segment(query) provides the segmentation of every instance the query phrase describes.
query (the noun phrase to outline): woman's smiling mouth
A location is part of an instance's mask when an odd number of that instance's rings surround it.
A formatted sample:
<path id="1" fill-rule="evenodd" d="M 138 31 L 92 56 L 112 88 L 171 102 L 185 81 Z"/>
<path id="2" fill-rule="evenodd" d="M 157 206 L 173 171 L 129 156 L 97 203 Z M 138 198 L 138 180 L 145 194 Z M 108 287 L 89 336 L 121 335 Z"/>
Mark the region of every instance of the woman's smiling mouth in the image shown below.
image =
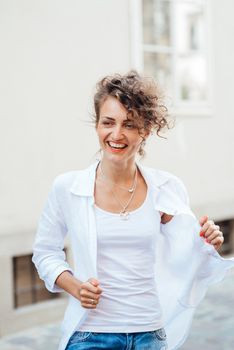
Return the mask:
<path id="1" fill-rule="evenodd" d="M 110 141 L 106 141 L 106 144 L 109 146 L 111 150 L 116 152 L 121 151 L 127 147 L 127 145 L 122 143 L 117 143 Z"/>

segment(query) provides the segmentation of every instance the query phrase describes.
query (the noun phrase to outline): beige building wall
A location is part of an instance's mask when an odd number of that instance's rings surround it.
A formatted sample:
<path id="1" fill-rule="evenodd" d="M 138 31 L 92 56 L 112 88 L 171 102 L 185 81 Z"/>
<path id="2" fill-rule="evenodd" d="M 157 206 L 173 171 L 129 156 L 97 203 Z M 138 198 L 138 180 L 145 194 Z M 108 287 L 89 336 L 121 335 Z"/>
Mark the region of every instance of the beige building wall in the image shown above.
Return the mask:
<path id="1" fill-rule="evenodd" d="M 95 83 L 101 76 L 115 72 L 124 72 L 130 68 L 132 55 L 131 48 L 129 1 L 125 0 L 69 1 L 1 0 L 0 5 L 0 38 L 1 42 L 0 67 L 0 92 L 1 96 L 0 113 L 1 122 L 0 135 L 1 168 L 0 185 L 1 198 L 0 205 L 0 267 L 1 277 L 0 288 L 1 292 L 0 307 L 0 336 L 14 331 L 18 329 L 61 318 L 66 301 L 62 299 L 40 303 L 15 310 L 13 306 L 13 283 L 12 256 L 31 254 L 37 222 L 53 179 L 57 175 L 65 171 L 83 168 L 92 162 L 98 147 L 93 127 L 88 123 L 92 110 L 92 95 Z M 232 16 L 234 5 L 232 1 L 222 1 L 222 10 L 218 0 L 213 0 L 211 5 L 212 25 L 213 93 L 214 97 L 213 112 L 210 116 L 177 117 L 177 127 L 168 134 L 168 141 L 156 138 L 150 140 L 146 148 L 147 154 L 145 164 L 172 172 L 182 178 L 188 189 L 191 200 L 191 204 L 197 215 L 206 214 L 216 220 L 230 219 L 234 217 L 234 164 L 233 159 L 234 141 L 233 137 L 234 115 L 233 95 L 234 87 L 234 46 L 232 42 L 233 24 Z"/>
<path id="2" fill-rule="evenodd" d="M 209 1 L 211 13 L 211 49 L 210 56 L 212 75 L 212 87 L 213 98 L 212 113 L 208 116 L 177 116 L 177 125 L 168 135 L 168 141 L 155 139 L 148 147 L 148 155 L 147 164 L 152 164 L 158 167 L 172 172 L 181 177 L 185 183 L 189 192 L 192 206 L 197 215 L 202 215 L 206 213 L 216 220 L 222 220 L 234 217 L 234 139 L 233 135 L 234 123 L 234 105 L 233 101 L 234 81 L 234 69 L 233 65 L 234 55 L 234 46 L 232 38 L 234 31 L 234 26 L 232 18 L 232 12 L 234 8 L 234 3 L 231 1 L 225 1 L 221 3 L 217 0 Z"/>

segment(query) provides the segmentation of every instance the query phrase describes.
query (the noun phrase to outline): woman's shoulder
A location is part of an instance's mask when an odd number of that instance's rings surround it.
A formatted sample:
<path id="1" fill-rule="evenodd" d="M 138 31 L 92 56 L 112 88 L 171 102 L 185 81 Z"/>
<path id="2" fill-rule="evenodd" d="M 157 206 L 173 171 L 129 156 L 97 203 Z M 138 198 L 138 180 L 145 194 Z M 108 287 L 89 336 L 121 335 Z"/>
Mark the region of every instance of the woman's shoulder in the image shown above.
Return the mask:
<path id="1" fill-rule="evenodd" d="M 54 177 L 52 184 L 53 182 L 53 186 L 57 187 L 64 186 L 71 184 L 77 177 L 81 170 L 71 170 L 59 174 Z"/>
<path id="2" fill-rule="evenodd" d="M 149 167 L 145 167 L 145 166 L 141 168 L 144 172 L 144 173 L 150 182 L 152 184 L 159 189 L 158 197 L 160 201 L 161 201 L 163 197 L 163 200 L 168 197 L 169 201 L 175 201 L 176 199 L 181 201 L 184 203 L 189 204 L 189 198 L 188 193 L 183 181 L 176 175 L 167 171 L 165 171 L 160 169 Z"/>
<path id="3" fill-rule="evenodd" d="M 145 166 L 141 166 L 145 173 L 149 174 L 154 181 L 158 186 L 168 185 L 172 185 L 173 184 L 179 186 L 184 186 L 183 181 L 176 175 L 172 173 L 161 169 Z"/>
<path id="4" fill-rule="evenodd" d="M 90 181 L 90 174 L 94 174 L 95 164 L 91 164 L 93 165 L 87 167 L 83 169 L 76 170 L 72 170 L 58 174 L 54 179 L 52 183 L 52 188 L 56 190 L 57 191 L 61 189 L 69 189 L 72 191 L 74 188 L 74 192 L 78 187 L 83 187 L 87 185 Z"/>

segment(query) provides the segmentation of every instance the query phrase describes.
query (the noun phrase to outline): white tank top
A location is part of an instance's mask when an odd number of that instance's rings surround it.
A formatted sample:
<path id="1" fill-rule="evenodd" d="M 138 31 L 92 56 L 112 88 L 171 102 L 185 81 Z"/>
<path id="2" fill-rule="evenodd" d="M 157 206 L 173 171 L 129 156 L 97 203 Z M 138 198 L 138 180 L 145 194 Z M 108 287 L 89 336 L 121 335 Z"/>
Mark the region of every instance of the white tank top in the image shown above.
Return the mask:
<path id="1" fill-rule="evenodd" d="M 130 212 L 129 220 L 123 220 L 118 214 L 107 212 L 95 206 L 97 233 L 97 269 L 100 286 L 103 291 L 96 309 L 90 309 L 87 317 L 78 329 L 82 331 L 105 332 L 121 333 L 151 331 L 163 327 L 161 309 L 158 297 L 154 268 L 155 254 L 155 247 L 160 228 L 160 213 L 154 210 L 148 189 L 146 198 L 143 204 L 137 209 Z"/>

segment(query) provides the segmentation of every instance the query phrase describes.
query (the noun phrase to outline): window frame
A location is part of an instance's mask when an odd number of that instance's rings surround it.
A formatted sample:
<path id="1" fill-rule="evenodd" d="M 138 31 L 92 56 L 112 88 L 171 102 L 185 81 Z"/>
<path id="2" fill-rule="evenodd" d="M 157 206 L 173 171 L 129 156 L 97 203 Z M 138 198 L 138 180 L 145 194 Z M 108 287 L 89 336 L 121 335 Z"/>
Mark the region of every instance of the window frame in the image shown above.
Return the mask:
<path id="1" fill-rule="evenodd" d="M 172 52 L 172 72 L 173 90 L 171 99 L 173 100 L 173 105 L 169 109 L 174 116 L 180 116 L 184 117 L 188 116 L 193 117 L 210 117 L 213 113 L 212 108 L 214 99 L 213 98 L 213 88 L 212 90 L 213 83 L 212 78 L 213 76 L 214 66 L 211 53 L 212 53 L 212 41 L 211 30 L 212 26 L 211 19 L 211 0 L 204 0 L 205 4 L 204 4 L 206 27 L 205 25 L 206 33 L 206 50 L 205 54 L 207 69 L 207 100 L 199 102 L 195 101 L 191 101 L 180 103 L 176 99 L 176 86 L 178 86 L 176 76 L 176 69 L 175 69 L 177 57 L 177 51 L 175 45 L 175 34 L 172 35 L 172 43 L 170 49 L 166 50 L 162 47 L 162 51 L 154 51 L 157 52 Z M 144 74 L 144 53 L 146 48 L 154 50 L 161 47 L 154 45 L 144 45 L 143 40 L 143 11 L 142 6 L 143 0 L 129 0 L 130 26 L 130 48 L 131 56 L 130 54 L 131 67 Z M 176 2 L 181 0 L 169 0 L 173 4 L 172 9 L 176 4 Z M 175 27 L 172 15 L 171 17 L 171 25 Z M 175 32 L 172 28 L 172 33 L 176 33 Z M 165 91 L 165 92 L 167 96 L 167 91 Z"/>
<path id="2" fill-rule="evenodd" d="M 38 282 L 39 277 L 36 269 L 32 261 L 32 252 L 27 254 L 19 254 L 12 256 L 12 269 L 13 289 L 14 309 L 17 310 L 26 307 L 34 305 L 38 303 L 48 302 L 48 301 L 57 299 L 61 297 L 60 293 L 52 293 L 47 290 L 45 286 L 43 281 L 40 280 L 40 285 Z M 23 286 L 19 286 L 19 279 L 22 278 L 22 270 L 19 269 L 19 259 L 23 259 L 27 265 L 27 271 L 29 275 L 29 281 L 30 281 L 29 285 L 25 287 Z M 22 302 L 22 297 L 25 293 L 29 293 L 30 297 L 27 302 Z M 46 295 L 46 298 L 41 298 L 37 293 L 41 291 L 44 291 Z"/>

